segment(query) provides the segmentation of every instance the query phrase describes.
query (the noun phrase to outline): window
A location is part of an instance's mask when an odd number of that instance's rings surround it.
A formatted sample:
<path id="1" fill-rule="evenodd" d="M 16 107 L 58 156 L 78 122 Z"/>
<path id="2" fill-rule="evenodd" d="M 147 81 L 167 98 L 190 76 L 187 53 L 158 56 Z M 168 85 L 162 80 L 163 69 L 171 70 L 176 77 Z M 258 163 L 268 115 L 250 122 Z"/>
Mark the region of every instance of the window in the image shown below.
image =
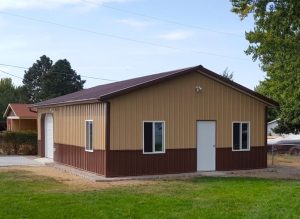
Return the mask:
<path id="1" fill-rule="evenodd" d="M 157 121 L 149 122 L 148 121 L 143 123 L 143 127 L 144 137 L 143 141 L 144 149 L 143 147 L 144 153 L 164 153 L 165 151 L 165 123 L 160 121 Z"/>
<path id="2" fill-rule="evenodd" d="M 90 120 L 86 120 L 85 123 L 85 150 L 87 151 L 91 151 L 89 152 L 93 151 L 93 139 L 92 141 L 93 137 L 93 121 Z"/>
<path id="3" fill-rule="evenodd" d="M 234 122 L 233 125 L 233 150 L 249 150 L 250 148 L 250 123 L 248 122 Z"/>

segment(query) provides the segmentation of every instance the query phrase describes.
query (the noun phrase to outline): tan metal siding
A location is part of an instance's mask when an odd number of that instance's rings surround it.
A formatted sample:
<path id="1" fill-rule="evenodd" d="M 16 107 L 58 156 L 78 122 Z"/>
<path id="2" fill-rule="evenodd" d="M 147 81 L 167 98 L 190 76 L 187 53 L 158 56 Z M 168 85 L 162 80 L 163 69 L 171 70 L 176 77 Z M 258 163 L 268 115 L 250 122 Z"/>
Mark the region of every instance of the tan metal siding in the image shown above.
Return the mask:
<path id="1" fill-rule="evenodd" d="M 38 139 L 41 140 L 41 115 L 45 113 L 52 113 L 54 121 L 54 143 L 61 144 L 85 147 L 85 120 L 93 120 L 93 143 L 94 149 L 105 149 L 105 132 L 106 110 L 106 103 L 96 103 L 94 104 L 89 104 L 75 105 L 47 108 L 38 109 Z"/>
<path id="2" fill-rule="evenodd" d="M 247 95 L 232 88 L 198 73 L 195 73 L 184 76 L 146 88 L 115 98 L 111 100 L 111 123 L 110 148 L 113 150 L 142 150 L 142 120 L 164 120 L 166 123 L 166 149 L 189 148 L 196 148 L 196 120 L 217 120 L 217 147 L 224 148 L 232 147 L 232 121 L 251 121 L 251 146 L 264 146 L 265 104 Z M 200 86 L 204 89 L 199 93 L 195 92 L 195 86 Z"/>

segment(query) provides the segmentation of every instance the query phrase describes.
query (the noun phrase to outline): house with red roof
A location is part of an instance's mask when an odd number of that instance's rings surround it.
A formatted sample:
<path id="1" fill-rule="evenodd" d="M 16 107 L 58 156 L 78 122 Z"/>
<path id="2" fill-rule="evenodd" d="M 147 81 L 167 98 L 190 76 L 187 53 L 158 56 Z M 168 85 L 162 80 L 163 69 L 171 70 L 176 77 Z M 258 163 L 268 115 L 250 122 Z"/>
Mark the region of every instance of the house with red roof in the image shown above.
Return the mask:
<path id="1" fill-rule="evenodd" d="M 28 130 L 33 131 L 37 131 L 37 112 L 34 111 L 29 108 L 30 105 L 28 104 L 10 103 L 7 107 L 3 116 L 5 119 L 6 117 L 7 125 L 7 130 L 10 131 L 19 131 L 24 130 L 22 131 Z"/>

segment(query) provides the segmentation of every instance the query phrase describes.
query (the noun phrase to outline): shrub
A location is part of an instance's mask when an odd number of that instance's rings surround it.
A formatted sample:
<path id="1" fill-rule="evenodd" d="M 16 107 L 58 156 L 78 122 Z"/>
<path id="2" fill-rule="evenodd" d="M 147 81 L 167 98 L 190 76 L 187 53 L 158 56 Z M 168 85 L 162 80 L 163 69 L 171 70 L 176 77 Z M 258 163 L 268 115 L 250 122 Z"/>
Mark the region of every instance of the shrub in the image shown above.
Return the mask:
<path id="1" fill-rule="evenodd" d="M 6 121 L 0 121 L 0 131 L 2 131 L 6 130 L 7 126 L 6 128 Z"/>
<path id="2" fill-rule="evenodd" d="M 37 154 L 37 133 L 32 131 L 19 131 L 15 132 L 11 131 L 7 131 L 0 133 L 0 154 L 9 154 L 7 155 L 14 154 L 18 154 L 33 155 Z"/>

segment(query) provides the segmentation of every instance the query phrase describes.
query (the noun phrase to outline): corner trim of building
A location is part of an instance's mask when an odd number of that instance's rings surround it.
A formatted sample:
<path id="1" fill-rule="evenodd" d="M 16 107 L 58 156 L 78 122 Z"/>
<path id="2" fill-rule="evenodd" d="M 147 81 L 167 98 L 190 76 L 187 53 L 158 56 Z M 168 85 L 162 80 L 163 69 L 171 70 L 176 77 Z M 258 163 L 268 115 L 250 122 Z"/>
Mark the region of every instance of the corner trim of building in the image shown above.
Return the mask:
<path id="1" fill-rule="evenodd" d="M 109 176 L 109 172 L 108 163 L 109 159 L 110 143 L 110 102 L 107 101 L 106 104 L 106 122 L 105 126 L 106 131 L 105 144 L 105 152 L 106 150 L 105 157 L 105 164 L 104 173 L 105 177 L 107 177 Z"/>
<path id="2" fill-rule="evenodd" d="M 265 139 L 264 144 L 267 149 L 267 142 L 268 130 L 267 132 L 268 128 L 268 117 L 267 119 L 268 115 L 268 108 L 269 107 L 265 106 L 265 136 L 263 137 L 265 137 L 264 141 Z"/>

